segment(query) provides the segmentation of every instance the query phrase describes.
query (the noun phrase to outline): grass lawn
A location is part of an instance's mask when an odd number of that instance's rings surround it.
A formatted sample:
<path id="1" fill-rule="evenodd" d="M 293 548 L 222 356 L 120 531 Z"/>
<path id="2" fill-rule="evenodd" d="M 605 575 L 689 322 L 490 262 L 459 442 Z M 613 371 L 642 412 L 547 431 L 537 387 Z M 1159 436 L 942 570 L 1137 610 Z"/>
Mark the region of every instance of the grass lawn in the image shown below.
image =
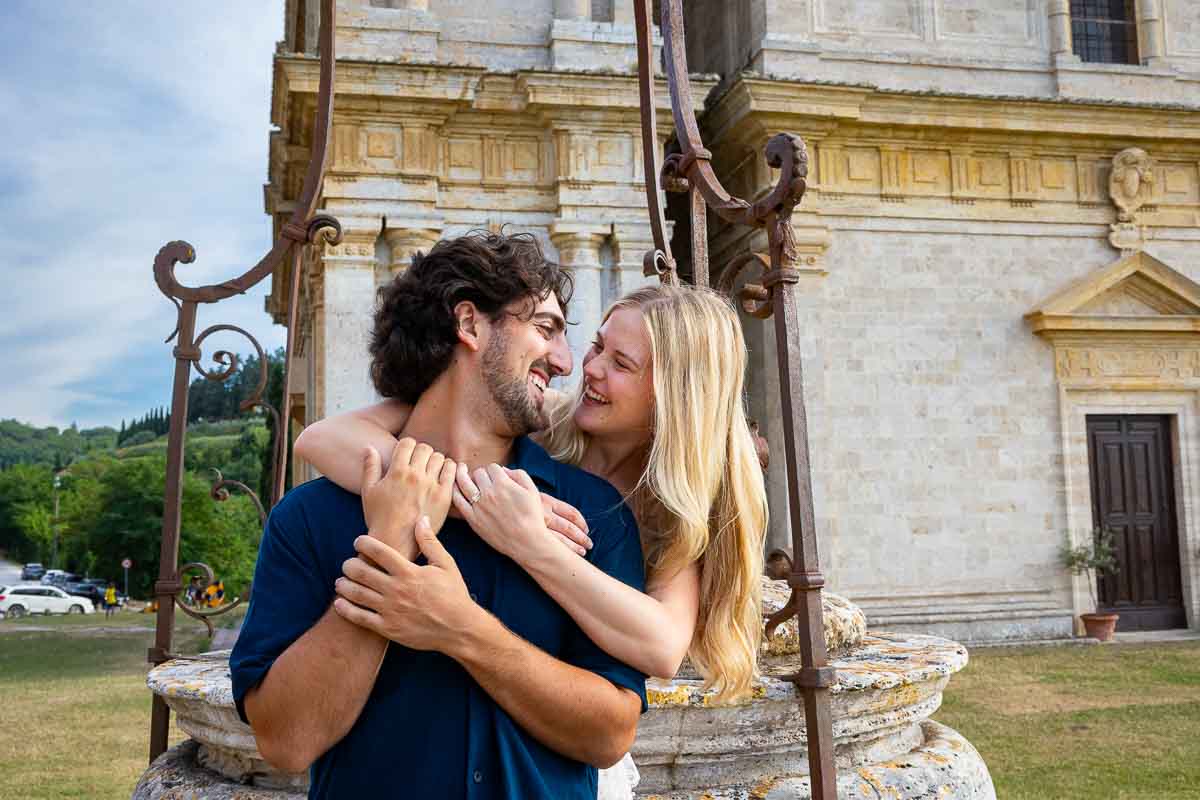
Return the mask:
<path id="1" fill-rule="evenodd" d="M 106 620 L 103 614 L 29 617 L 19 620 L 0 620 L 0 705 L 5 731 L 0 737 L 0 797 L 4 800 L 39 800 L 57 798 L 97 800 L 127 800 L 148 761 L 150 695 L 145 686 L 146 652 L 153 639 L 154 615 L 125 611 Z M 207 635 L 202 623 L 177 615 L 175 651 L 195 653 L 206 649 Z M 172 729 L 171 744 L 183 739 L 182 734 Z"/>
<path id="2" fill-rule="evenodd" d="M 1103 797 L 1107 800 L 1158 800 L 1200 798 L 1200 641 L 1145 645 L 1124 644 L 1007 649 L 978 649 L 972 652 L 970 666 L 950 681 L 943 707 L 934 717 L 960 731 L 976 746 L 989 766 L 999 800 L 1047 800 Z"/>

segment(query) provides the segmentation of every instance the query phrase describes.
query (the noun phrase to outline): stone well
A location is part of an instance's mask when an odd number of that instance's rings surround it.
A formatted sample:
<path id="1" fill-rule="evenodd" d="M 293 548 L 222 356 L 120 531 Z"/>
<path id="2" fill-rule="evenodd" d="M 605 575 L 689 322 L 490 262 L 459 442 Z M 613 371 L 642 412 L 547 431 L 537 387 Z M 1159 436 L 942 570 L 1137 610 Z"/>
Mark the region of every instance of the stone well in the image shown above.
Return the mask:
<path id="1" fill-rule="evenodd" d="M 825 636 L 838 677 L 831 702 L 840 798 L 921 798 L 995 800 L 988 769 L 975 749 L 955 731 L 931 720 L 951 676 L 967 664 L 967 649 L 944 638 L 908 634 L 868 633 L 862 612 L 842 597 L 824 593 Z M 761 676 L 751 697 L 734 705 L 717 705 L 686 666 L 673 681 L 648 681 L 649 710 L 643 717 L 632 753 L 641 775 L 637 797 L 668 800 L 735 799 L 798 800 L 810 797 L 804 712 L 799 691 L 782 677 L 799 669 L 795 620 L 785 623 L 763 647 L 760 659 Z M 292 800 L 303 797 L 308 776 L 280 774 L 260 758 L 250 729 L 238 720 L 232 697 L 226 650 L 163 664 L 150 672 L 147 685 L 175 711 L 179 725 L 192 739 L 164 753 L 145 773 L 134 792 L 133 800 L 235 800 Z M 767 581 L 763 606 L 770 612 L 786 601 L 786 586 Z"/>

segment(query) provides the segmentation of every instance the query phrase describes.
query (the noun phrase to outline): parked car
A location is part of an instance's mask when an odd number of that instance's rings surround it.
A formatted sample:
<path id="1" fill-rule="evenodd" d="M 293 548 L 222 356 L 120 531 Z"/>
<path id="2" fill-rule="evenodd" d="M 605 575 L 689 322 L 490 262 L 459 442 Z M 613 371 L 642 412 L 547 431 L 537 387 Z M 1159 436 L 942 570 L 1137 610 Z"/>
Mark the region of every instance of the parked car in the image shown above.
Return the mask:
<path id="1" fill-rule="evenodd" d="M 79 576 L 64 570 L 52 569 L 46 571 L 41 579 L 41 583 L 60 587 L 68 582 L 79 581 Z"/>
<path id="2" fill-rule="evenodd" d="M 39 563 L 28 563 L 23 566 L 20 579 L 23 581 L 37 581 L 41 579 L 46 571 L 43 565 Z"/>
<path id="3" fill-rule="evenodd" d="M 69 594 L 73 596 L 85 597 L 91 601 L 94 607 L 102 601 L 104 596 L 104 588 L 93 583 L 84 581 L 85 582 L 70 582 L 60 587 Z"/>
<path id="4" fill-rule="evenodd" d="M 0 596 L 0 611 L 8 617 L 20 617 L 30 613 L 75 613 L 79 614 L 92 613 L 91 604 L 80 597 L 73 596 L 54 586 L 38 585 L 29 584 L 7 587 Z"/>

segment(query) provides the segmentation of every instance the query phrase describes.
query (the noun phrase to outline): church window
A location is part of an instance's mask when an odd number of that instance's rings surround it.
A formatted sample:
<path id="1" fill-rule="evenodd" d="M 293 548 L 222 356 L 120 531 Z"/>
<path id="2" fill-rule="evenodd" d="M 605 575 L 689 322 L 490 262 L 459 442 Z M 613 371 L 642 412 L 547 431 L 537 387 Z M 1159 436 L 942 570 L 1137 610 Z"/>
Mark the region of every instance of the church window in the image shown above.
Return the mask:
<path id="1" fill-rule="evenodd" d="M 1136 17 L 1134 13 L 1134 0 L 1070 0 L 1073 52 L 1084 62 L 1131 64 L 1139 64 Z"/>

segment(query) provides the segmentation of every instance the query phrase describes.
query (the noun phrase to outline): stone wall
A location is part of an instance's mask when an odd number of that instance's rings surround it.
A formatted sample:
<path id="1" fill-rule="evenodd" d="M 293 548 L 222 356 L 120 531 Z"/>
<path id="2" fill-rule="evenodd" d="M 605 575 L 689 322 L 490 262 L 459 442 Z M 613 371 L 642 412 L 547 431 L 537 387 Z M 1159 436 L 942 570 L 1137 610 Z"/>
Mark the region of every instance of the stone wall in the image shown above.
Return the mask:
<path id="1" fill-rule="evenodd" d="M 1068 283 L 1108 267 L 1123 255 L 1110 241 L 1118 210 L 1108 198 L 1113 156 L 1129 144 L 1146 147 L 1156 158 L 1145 212 L 1139 211 L 1146 251 L 1184 275 L 1200 279 L 1200 143 L 1195 112 L 1171 112 L 1171 123 L 1146 111 L 954 98 L 917 98 L 867 90 L 742 78 L 711 103 L 705 119 L 723 181 L 743 197 L 764 191 L 772 176 L 759 154 L 768 136 L 780 129 L 803 134 L 810 150 L 809 192 L 796 219 L 803 275 L 798 291 L 806 325 L 802 333 L 821 555 L 831 587 L 861 604 L 875 626 L 939 632 L 963 640 L 1067 635 L 1072 615 L 1088 610 L 1086 589 L 1058 566 L 1058 551 L 1068 533 L 1080 541 L 1092 528 L 1086 464 L 1071 504 L 1064 461 L 1063 380 L 1056 374 L 1054 348 L 1033 333 L 1024 316 Z M 773 331 L 768 322 L 752 329 L 754 411 L 776 453 L 781 448 Z M 762 250 L 764 242 L 739 230 L 712 225 L 715 267 L 746 246 Z M 786 509 L 783 461 L 775 458 L 770 475 L 772 509 Z M 786 517 L 777 510 L 769 537 L 775 547 L 791 543 Z M 1123 413 L 1172 405 L 1165 399 L 1126 400 Z M 1184 573 L 1196 570 L 1195 546 L 1184 546 Z M 1091 314 L 1125 314 L 1120 302 Z M 1173 389 L 1164 381 L 1144 389 Z"/>
<path id="2" fill-rule="evenodd" d="M 705 27 L 688 46 L 692 68 L 733 76 L 746 69 L 762 76 L 874 86 L 898 91 L 925 91 L 985 96 L 1062 97 L 1108 101 L 1176 103 L 1200 107 L 1200 9 L 1190 0 L 1152 0 L 1136 3 L 1143 66 L 1085 64 L 1071 54 L 1069 0 L 726 0 L 694 0 L 687 5 L 691 19 L 721 19 L 721 26 Z"/>

